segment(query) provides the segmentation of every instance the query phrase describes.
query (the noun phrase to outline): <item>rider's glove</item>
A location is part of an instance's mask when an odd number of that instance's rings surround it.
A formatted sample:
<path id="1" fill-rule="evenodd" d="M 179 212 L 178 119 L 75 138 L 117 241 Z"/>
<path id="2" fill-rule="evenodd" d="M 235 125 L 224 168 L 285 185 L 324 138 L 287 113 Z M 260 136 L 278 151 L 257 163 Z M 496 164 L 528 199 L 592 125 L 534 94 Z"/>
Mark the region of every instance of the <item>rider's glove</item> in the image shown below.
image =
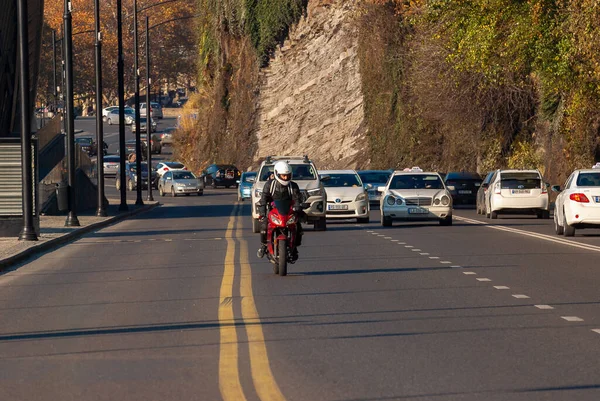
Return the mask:
<path id="1" fill-rule="evenodd" d="M 259 222 L 264 222 L 265 220 L 265 216 L 259 216 L 258 219 Z"/>

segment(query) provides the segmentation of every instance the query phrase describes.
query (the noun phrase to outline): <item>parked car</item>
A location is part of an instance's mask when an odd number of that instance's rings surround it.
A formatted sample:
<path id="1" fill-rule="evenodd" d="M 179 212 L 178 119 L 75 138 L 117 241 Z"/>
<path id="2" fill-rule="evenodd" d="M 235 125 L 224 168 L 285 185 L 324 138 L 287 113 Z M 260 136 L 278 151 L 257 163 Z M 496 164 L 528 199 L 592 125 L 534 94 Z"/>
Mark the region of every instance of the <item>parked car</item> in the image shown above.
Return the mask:
<path id="1" fill-rule="evenodd" d="M 213 188 L 222 187 L 228 188 L 232 187 L 237 187 L 237 180 L 239 180 L 241 173 L 235 165 L 216 164 L 212 164 L 205 169 L 202 175 L 203 182 L 205 187 L 212 186 Z"/>
<path id="2" fill-rule="evenodd" d="M 371 188 L 369 185 L 366 190 L 359 176 L 354 170 L 321 170 L 319 174 L 323 183 L 327 196 L 326 219 L 356 219 L 358 223 L 369 223 L 369 202 L 367 190 Z M 324 179 L 327 175 L 328 179 Z"/>
<path id="3" fill-rule="evenodd" d="M 486 206 L 486 195 L 489 188 L 490 182 L 496 171 L 492 171 L 487 174 L 479 188 L 477 192 L 476 199 L 476 205 L 477 213 L 483 215 L 487 215 Z"/>
<path id="4" fill-rule="evenodd" d="M 567 236 L 574 236 L 577 229 L 594 228 L 600 228 L 600 171 L 597 167 L 592 169 L 577 170 L 572 173 L 567 180 L 563 188 L 556 186 L 552 187 L 552 190 L 559 193 L 555 201 L 554 222 L 556 234 Z"/>
<path id="5" fill-rule="evenodd" d="M 129 191 L 133 191 L 137 189 L 137 175 L 136 162 L 126 162 L 125 166 L 126 176 L 126 187 Z M 142 162 L 141 165 L 142 189 L 148 189 L 148 165 L 146 162 Z M 150 177 L 151 177 L 151 184 L 153 188 L 157 189 L 158 181 L 158 176 L 154 170 L 152 169 Z M 120 168 L 116 175 L 115 186 L 118 192 L 121 188 L 120 175 Z"/>
<path id="6" fill-rule="evenodd" d="M 486 199 L 486 210 L 487 216 L 493 219 L 497 219 L 499 214 L 504 213 L 519 213 L 517 214 L 530 213 L 535 214 L 538 218 L 549 219 L 549 199 L 547 186 L 538 170 L 497 170 L 491 180 Z"/>
<path id="7" fill-rule="evenodd" d="M 168 171 L 172 171 L 187 170 L 187 169 L 184 164 L 177 162 L 166 161 L 162 162 L 159 162 L 156 166 L 156 170 L 158 175 L 161 176 Z"/>
<path id="8" fill-rule="evenodd" d="M 361 179 L 368 193 L 370 206 L 379 206 L 381 197 L 381 193 L 378 191 L 378 187 L 385 186 L 387 182 L 393 171 L 391 170 L 362 170 L 357 172 Z M 367 189 L 368 185 L 372 186 Z"/>
<path id="9" fill-rule="evenodd" d="M 147 125 L 147 121 L 146 117 L 140 117 L 140 132 L 147 132 L 146 125 Z M 151 119 L 151 132 L 156 132 L 157 128 L 157 123 L 153 120 L 155 119 Z M 131 126 L 132 133 L 136 133 L 136 126 L 135 121 Z"/>
<path id="10" fill-rule="evenodd" d="M 238 201 L 243 201 L 247 199 L 251 199 L 252 187 L 257 176 L 257 172 L 251 171 L 253 172 L 243 172 L 238 182 L 239 186 L 238 187 Z"/>
<path id="11" fill-rule="evenodd" d="M 162 152 L 162 147 L 161 142 L 159 138 L 156 134 L 152 134 L 151 139 L 151 152 L 154 154 L 161 154 Z M 140 138 L 147 146 L 147 134 L 140 134 Z"/>
<path id="12" fill-rule="evenodd" d="M 159 103 L 155 102 L 150 102 L 150 114 L 152 118 L 162 119 L 163 117 L 163 112 L 162 107 Z M 140 116 L 142 117 L 146 117 L 147 115 L 146 108 L 146 104 L 147 103 L 144 102 L 140 103 Z"/>
<path id="13" fill-rule="evenodd" d="M 438 221 L 441 226 L 452 226 L 452 199 L 450 193 L 446 188 L 440 175 L 436 172 L 425 172 L 417 167 L 403 171 L 395 171 L 385 187 L 379 188 L 383 194 L 380 205 L 381 222 L 382 226 L 391 226 L 394 221 Z"/>
<path id="14" fill-rule="evenodd" d="M 131 140 L 127 140 L 125 144 L 126 152 L 127 155 L 136 154 L 136 141 L 137 140 L 133 139 Z M 141 141 L 142 160 L 146 160 L 147 158 L 147 146 L 145 142 Z"/>
<path id="15" fill-rule="evenodd" d="M 197 178 L 192 172 L 183 170 L 175 170 L 173 171 L 168 171 L 159 179 L 158 188 L 159 194 L 162 196 L 169 194 L 174 197 L 180 194 L 190 195 L 191 194 L 196 194 L 199 196 L 203 195 L 204 186 L 203 181 Z"/>
<path id="16" fill-rule="evenodd" d="M 168 145 L 172 145 L 173 141 L 173 135 L 177 129 L 173 127 L 168 127 L 170 128 L 165 128 L 162 133 L 159 133 L 159 137 L 163 146 Z"/>
<path id="17" fill-rule="evenodd" d="M 119 124 L 119 112 L 118 108 L 115 110 L 110 110 L 107 114 L 103 119 L 108 125 Z M 135 109 L 127 107 L 124 109 L 125 123 L 127 125 L 132 125 L 135 121 Z"/>
<path id="18" fill-rule="evenodd" d="M 115 105 L 116 106 L 109 106 L 103 109 L 102 110 L 102 117 L 107 117 L 110 112 L 114 110 L 117 110 L 118 112 L 119 106 Z"/>
<path id="19" fill-rule="evenodd" d="M 476 205 L 477 193 L 482 181 L 481 177 L 478 173 L 472 172 L 448 172 L 445 177 L 444 181 L 446 186 L 452 197 L 454 206 L 459 205 Z"/>
<path id="20" fill-rule="evenodd" d="M 116 175 L 119 169 L 120 157 L 115 155 L 104 156 L 103 164 L 104 174 L 106 176 L 111 176 Z"/>

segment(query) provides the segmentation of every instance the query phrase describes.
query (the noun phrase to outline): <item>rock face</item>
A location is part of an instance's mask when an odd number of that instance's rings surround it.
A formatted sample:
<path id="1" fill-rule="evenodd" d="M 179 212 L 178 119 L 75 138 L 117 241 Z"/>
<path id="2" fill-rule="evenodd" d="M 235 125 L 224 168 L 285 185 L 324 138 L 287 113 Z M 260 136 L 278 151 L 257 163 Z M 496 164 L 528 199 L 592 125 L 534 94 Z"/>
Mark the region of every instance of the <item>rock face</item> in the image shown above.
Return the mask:
<path id="1" fill-rule="evenodd" d="M 345 0 L 310 0 L 306 16 L 291 30 L 289 38 L 276 53 L 269 66 L 262 73 L 256 132 L 258 141 L 258 149 L 255 160 L 268 155 L 309 155 L 320 169 L 343 168 L 359 168 L 368 164 L 368 156 L 358 55 L 358 31 L 355 22 L 357 2 Z"/>

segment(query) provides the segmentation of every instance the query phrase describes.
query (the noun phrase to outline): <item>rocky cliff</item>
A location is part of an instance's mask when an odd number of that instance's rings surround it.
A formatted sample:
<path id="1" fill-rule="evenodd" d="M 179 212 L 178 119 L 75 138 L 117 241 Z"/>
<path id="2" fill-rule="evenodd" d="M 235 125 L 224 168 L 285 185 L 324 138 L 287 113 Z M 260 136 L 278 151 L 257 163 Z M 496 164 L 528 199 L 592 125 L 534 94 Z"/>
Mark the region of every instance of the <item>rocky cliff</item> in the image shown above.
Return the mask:
<path id="1" fill-rule="evenodd" d="M 317 162 L 320 169 L 333 168 L 359 168 L 368 165 L 368 155 L 358 54 L 357 2 L 340 0 L 309 0 L 307 14 L 290 31 L 289 37 L 276 52 L 268 67 L 262 70 L 256 127 L 258 145 L 255 160 L 268 155 L 308 155 Z"/>

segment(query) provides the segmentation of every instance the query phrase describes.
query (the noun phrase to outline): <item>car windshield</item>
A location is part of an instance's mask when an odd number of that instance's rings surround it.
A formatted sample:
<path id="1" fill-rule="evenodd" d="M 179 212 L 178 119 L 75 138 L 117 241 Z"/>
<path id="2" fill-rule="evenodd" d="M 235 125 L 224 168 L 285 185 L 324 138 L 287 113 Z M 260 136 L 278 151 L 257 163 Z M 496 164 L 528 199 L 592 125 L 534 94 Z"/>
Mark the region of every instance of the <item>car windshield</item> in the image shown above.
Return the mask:
<path id="1" fill-rule="evenodd" d="M 324 187 L 355 187 L 362 186 L 359 177 L 355 174 L 339 174 L 331 173 L 333 174 L 324 173 L 331 178 L 323 182 Z"/>
<path id="2" fill-rule="evenodd" d="M 444 187 L 442 181 L 438 175 L 430 174 L 416 174 L 412 175 L 406 174 L 401 174 L 393 177 L 390 184 L 389 189 L 396 190 L 419 189 L 443 189 Z"/>
<path id="3" fill-rule="evenodd" d="M 141 166 L 141 170 L 142 172 L 146 172 L 148 171 L 148 167 L 146 163 L 142 163 Z M 135 172 L 136 170 L 136 164 L 134 163 L 130 164 L 129 163 L 129 167 L 130 171 Z"/>
<path id="4" fill-rule="evenodd" d="M 541 180 L 539 174 L 532 172 L 516 172 L 512 173 L 501 173 L 501 189 L 532 189 L 541 187 Z"/>
<path id="5" fill-rule="evenodd" d="M 244 182 L 253 182 L 257 174 L 258 173 L 245 173 L 244 176 Z"/>
<path id="6" fill-rule="evenodd" d="M 167 167 L 171 168 L 176 169 L 183 169 L 185 166 L 183 164 L 176 162 L 166 162 L 164 163 Z"/>
<path id="7" fill-rule="evenodd" d="M 135 113 L 136 112 L 132 109 L 125 109 L 124 112 L 124 114 L 129 115 L 134 115 Z"/>
<path id="8" fill-rule="evenodd" d="M 589 173 L 580 173 L 577 179 L 577 186 L 580 187 L 600 187 L 600 172 L 591 172 Z"/>
<path id="9" fill-rule="evenodd" d="M 477 179 L 451 179 L 446 181 L 446 185 L 448 186 L 461 187 L 472 188 L 479 187 L 481 184 L 481 180 Z"/>
<path id="10" fill-rule="evenodd" d="M 386 184 L 391 174 L 390 172 L 358 172 L 358 174 L 363 182 L 363 183 L 380 184 Z"/>
<path id="11" fill-rule="evenodd" d="M 194 179 L 196 178 L 193 173 L 192 173 L 188 171 L 174 171 L 173 174 L 173 179 L 177 180 L 179 179 L 183 180 L 188 179 Z"/>
<path id="12" fill-rule="evenodd" d="M 147 122 L 147 118 L 145 117 L 140 117 L 140 123 L 145 123 Z"/>
<path id="13" fill-rule="evenodd" d="M 308 164 L 291 164 L 292 172 L 292 181 L 312 180 L 316 180 L 317 178 L 314 170 L 312 166 Z M 273 173 L 274 167 L 273 165 L 265 165 L 262 169 L 260 175 L 260 181 L 264 181 L 268 180 L 270 175 Z"/>
<path id="14" fill-rule="evenodd" d="M 117 156 L 104 156 L 103 161 L 106 162 L 114 163 L 115 162 L 119 162 L 120 160 L 121 159 Z"/>
<path id="15" fill-rule="evenodd" d="M 84 145 L 92 144 L 92 139 L 90 138 L 77 138 L 76 137 L 75 142 L 79 144 Z"/>

